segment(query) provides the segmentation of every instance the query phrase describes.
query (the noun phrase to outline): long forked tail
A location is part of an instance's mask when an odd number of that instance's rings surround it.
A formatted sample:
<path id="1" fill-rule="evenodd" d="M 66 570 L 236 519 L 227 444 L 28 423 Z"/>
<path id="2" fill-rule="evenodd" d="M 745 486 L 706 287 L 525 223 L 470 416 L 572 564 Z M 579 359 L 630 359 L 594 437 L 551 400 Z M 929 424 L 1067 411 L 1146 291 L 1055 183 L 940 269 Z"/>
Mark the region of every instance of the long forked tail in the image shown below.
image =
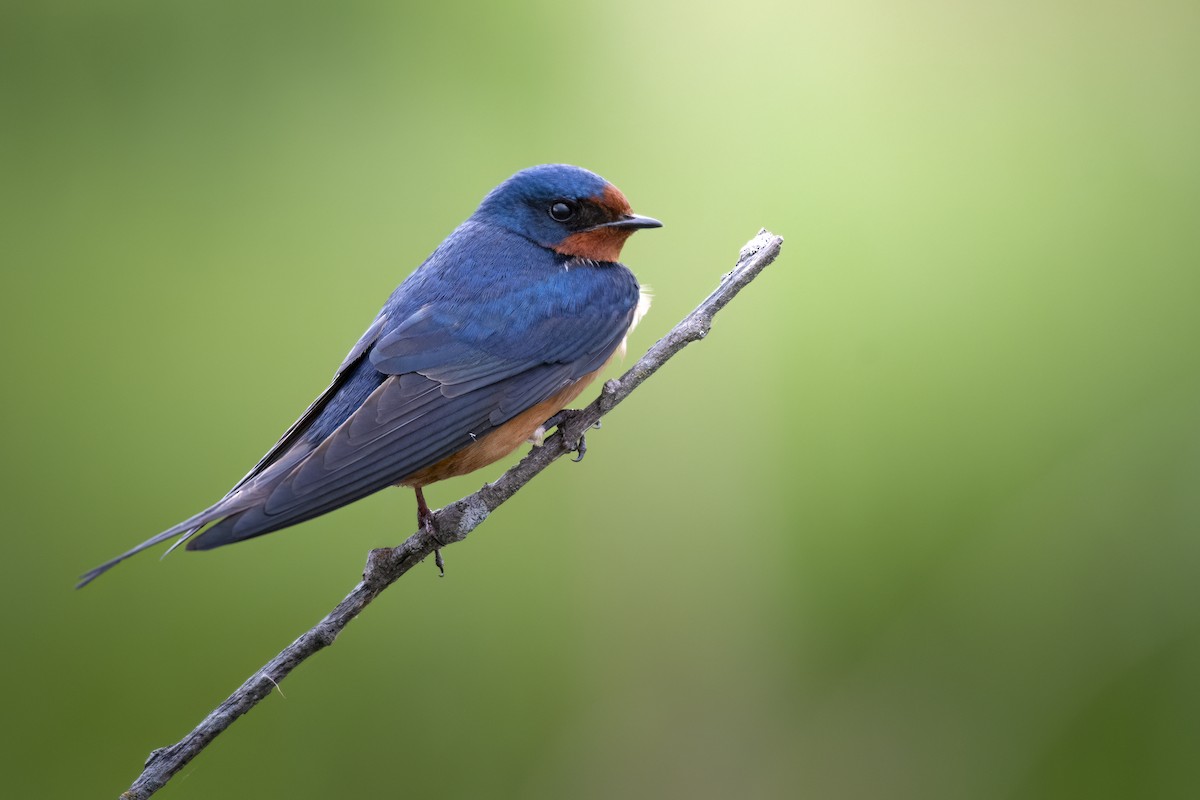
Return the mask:
<path id="1" fill-rule="evenodd" d="M 162 542 L 175 537 L 180 538 L 167 552 L 187 540 L 205 525 L 229 513 L 223 501 L 154 536 L 122 554 L 84 573 L 76 585 L 77 589 L 85 586 L 99 576 L 118 564 L 134 555 Z"/>

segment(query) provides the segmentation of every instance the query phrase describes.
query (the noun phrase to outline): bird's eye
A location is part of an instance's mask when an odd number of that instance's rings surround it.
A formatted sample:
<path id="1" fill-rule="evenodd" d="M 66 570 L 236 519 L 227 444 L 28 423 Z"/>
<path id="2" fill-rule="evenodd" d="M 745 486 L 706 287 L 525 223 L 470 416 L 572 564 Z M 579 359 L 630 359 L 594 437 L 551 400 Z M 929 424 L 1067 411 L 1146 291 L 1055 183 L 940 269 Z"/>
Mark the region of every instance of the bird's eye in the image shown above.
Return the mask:
<path id="1" fill-rule="evenodd" d="M 556 221 L 561 222 L 565 222 L 571 219 L 576 213 L 576 207 L 574 203 L 566 200 L 557 200 L 549 207 L 549 215 Z"/>

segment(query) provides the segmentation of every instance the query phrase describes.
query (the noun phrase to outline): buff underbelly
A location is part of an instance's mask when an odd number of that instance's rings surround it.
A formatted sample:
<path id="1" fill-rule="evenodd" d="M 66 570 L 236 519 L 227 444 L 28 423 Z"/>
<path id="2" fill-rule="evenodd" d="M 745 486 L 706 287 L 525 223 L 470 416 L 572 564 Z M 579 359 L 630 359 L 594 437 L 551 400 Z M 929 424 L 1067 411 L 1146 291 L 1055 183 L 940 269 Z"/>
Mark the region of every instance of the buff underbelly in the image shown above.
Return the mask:
<path id="1" fill-rule="evenodd" d="M 544 402 L 531 407 L 478 440 L 448 457 L 401 480 L 397 485 L 418 488 L 434 482 L 469 473 L 488 465 L 507 456 L 530 439 L 541 425 L 572 402 L 595 378 L 603 368 L 558 391 Z"/>

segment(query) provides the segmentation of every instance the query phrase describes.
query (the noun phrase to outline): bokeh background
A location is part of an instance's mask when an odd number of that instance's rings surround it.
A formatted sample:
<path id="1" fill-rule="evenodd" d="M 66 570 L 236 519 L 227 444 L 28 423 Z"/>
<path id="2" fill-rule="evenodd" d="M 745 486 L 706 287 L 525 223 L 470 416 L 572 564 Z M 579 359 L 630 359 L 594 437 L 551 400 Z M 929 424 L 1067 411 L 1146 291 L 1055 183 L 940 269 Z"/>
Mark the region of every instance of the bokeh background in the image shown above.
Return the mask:
<path id="1" fill-rule="evenodd" d="M 81 593 L 71 588 L 77 574 L 217 499 L 309 403 L 388 294 L 500 179 L 529 164 L 565 160 L 601 172 L 667 227 L 635 236 L 624 255 L 657 297 L 630 347 L 639 354 L 706 295 L 760 225 L 787 237 L 782 258 L 719 317 L 712 337 L 681 355 L 608 419 L 582 465 L 558 463 L 447 555 L 446 579 L 427 564 L 407 578 L 168 785 L 162 797 L 711 798 L 1192 798 L 1200 793 L 1200 6 L 1190 2 L 950 2 L 524 3 L 50 2 L 6 2 L 0 12 L 0 201 L 4 439 L 0 765 L 7 797 L 116 797 L 152 748 L 176 741 L 223 697 L 353 587 L 369 548 L 398 542 L 412 530 L 412 495 L 392 491 L 289 531 L 210 553 L 139 557 Z M 499 467 L 431 489 L 438 506 L 499 475 Z"/>

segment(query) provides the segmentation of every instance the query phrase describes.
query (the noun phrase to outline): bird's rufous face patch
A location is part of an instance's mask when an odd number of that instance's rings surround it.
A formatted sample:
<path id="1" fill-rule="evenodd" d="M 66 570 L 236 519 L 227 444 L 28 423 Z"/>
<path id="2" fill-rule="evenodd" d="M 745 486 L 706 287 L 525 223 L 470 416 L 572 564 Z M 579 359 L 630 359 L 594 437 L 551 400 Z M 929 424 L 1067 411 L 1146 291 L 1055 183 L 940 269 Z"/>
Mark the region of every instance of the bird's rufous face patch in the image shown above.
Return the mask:
<path id="1" fill-rule="evenodd" d="M 612 184 L 607 184 L 601 196 L 592 198 L 593 202 L 611 213 L 612 218 L 616 219 L 632 213 L 632 208 L 622 192 Z"/>
<path id="2" fill-rule="evenodd" d="M 635 229 L 600 227 L 570 235 L 553 248 L 557 252 L 564 255 L 592 260 L 614 262 L 619 260 L 623 244 Z M 632 213 L 632 208 L 621 191 L 612 184 L 608 184 L 600 196 L 589 197 L 589 201 L 604 211 L 610 220 L 617 220 L 624 216 Z"/>

